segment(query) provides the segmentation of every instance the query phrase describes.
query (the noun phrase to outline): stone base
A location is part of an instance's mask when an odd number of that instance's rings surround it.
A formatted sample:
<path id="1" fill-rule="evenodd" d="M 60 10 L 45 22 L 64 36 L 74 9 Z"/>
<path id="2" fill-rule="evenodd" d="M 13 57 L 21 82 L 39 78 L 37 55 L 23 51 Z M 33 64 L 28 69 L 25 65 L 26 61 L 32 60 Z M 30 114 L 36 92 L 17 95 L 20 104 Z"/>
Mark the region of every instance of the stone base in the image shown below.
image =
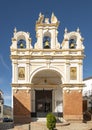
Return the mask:
<path id="1" fill-rule="evenodd" d="M 67 92 L 68 91 L 64 91 L 63 98 L 63 103 L 64 107 L 63 110 L 64 108 L 63 115 L 63 116 L 65 120 L 82 121 L 83 119 L 83 107 L 82 102 L 83 104 L 82 99 L 82 93 L 78 90 L 74 90 Z"/>
<path id="2" fill-rule="evenodd" d="M 72 122 L 76 121 L 81 122 L 83 121 L 83 115 L 64 115 L 64 119 L 68 121 L 74 121 Z"/>
<path id="3" fill-rule="evenodd" d="M 31 121 L 31 100 L 30 102 L 31 98 L 31 93 L 29 92 L 26 91 L 28 90 L 19 90 L 15 93 L 14 91 L 13 94 L 13 101 L 14 105 L 13 103 L 14 107 L 13 111 L 14 117 L 14 124 L 18 124 L 22 123 L 23 124 L 32 122 Z"/>
<path id="4" fill-rule="evenodd" d="M 27 116 L 14 116 L 14 124 L 27 124 L 31 122 L 31 117 Z"/>

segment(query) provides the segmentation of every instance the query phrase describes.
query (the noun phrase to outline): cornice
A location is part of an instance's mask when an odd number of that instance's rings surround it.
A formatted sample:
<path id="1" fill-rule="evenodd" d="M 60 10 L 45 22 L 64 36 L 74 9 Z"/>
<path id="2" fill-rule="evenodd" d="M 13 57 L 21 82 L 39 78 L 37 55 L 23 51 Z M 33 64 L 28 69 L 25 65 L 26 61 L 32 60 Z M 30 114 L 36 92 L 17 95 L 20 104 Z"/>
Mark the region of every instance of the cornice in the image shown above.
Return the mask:
<path id="1" fill-rule="evenodd" d="M 54 58 L 61 59 L 67 59 L 71 60 L 76 59 L 84 59 L 84 55 L 62 55 L 64 54 L 60 55 L 48 55 L 50 54 L 46 55 L 42 55 L 38 54 L 39 55 L 11 55 L 10 58 L 13 59 L 34 59 L 32 58 L 37 59 L 54 59 L 52 58 L 56 59 Z"/>
<path id="2" fill-rule="evenodd" d="M 84 50 L 82 49 L 33 49 L 29 48 L 21 49 L 13 48 L 12 47 L 11 52 L 17 51 L 15 52 L 29 52 L 27 51 L 32 52 L 54 52 L 52 51 L 57 52 L 66 52 L 64 51 L 68 52 L 66 51 L 73 52 L 80 52 L 78 51 L 84 52 Z"/>
<path id="3" fill-rule="evenodd" d="M 12 83 L 11 86 L 14 87 L 26 87 L 24 86 L 28 87 L 32 87 L 34 85 L 30 83 Z"/>
<path id="4" fill-rule="evenodd" d="M 48 23 L 50 24 L 44 23 L 36 23 L 36 30 L 37 32 L 38 28 L 51 27 L 56 27 L 56 29 L 59 25 L 59 22 L 55 23 Z"/>
<path id="5" fill-rule="evenodd" d="M 57 88 L 58 87 L 57 83 L 56 85 L 33 85 L 33 88 L 40 88 L 38 87 L 43 88 Z"/>
<path id="6" fill-rule="evenodd" d="M 24 87 L 36 88 L 40 88 L 38 87 L 43 88 L 43 87 L 50 88 L 55 88 L 59 86 L 57 85 L 36 85 L 27 83 L 21 84 L 23 83 L 12 83 L 11 86 L 16 88 L 17 87 L 21 87 L 19 88 Z M 64 88 L 74 88 L 75 87 L 82 88 L 86 85 L 83 83 L 69 83 L 71 84 L 66 83 L 65 84 L 61 84 L 61 87 Z"/>
<path id="7" fill-rule="evenodd" d="M 15 48 L 11 48 L 11 50 L 10 48 L 11 52 L 16 52 L 14 51 L 19 52 L 23 52 L 32 51 L 34 49 L 27 48 L 23 49 L 25 48 L 20 49 L 22 48 L 17 48 L 19 49 Z"/>
<path id="8" fill-rule="evenodd" d="M 42 88 L 44 87 L 47 88 L 57 88 L 59 86 L 57 85 L 38 85 L 23 83 L 25 84 L 19 83 L 13 83 L 10 85 L 14 88 L 18 87 L 19 88 L 23 87 L 34 88 L 40 88 L 38 87 Z"/>
<path id="9" fill-rule="evenodd" d="M 65 87 L 71 88 L 75 87 L 79 87 L 80 88 L 85 86 L 85 84 L 83 83 L 68 83 L 70 84 L 66 83 L 64 84 L 62 84 L 63 89 Z"/>

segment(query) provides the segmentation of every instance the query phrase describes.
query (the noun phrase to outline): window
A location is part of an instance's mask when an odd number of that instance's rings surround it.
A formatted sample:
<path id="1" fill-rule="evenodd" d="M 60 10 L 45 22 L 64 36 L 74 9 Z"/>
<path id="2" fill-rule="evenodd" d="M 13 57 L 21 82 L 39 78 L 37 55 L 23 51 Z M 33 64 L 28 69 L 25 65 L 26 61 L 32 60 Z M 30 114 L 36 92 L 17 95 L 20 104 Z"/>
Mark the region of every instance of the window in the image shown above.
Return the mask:
<path id="1" fill-rule="evenodd" d="M 22 48 L 20 49 L 26 48 L 26 41 L 22 39 L 20 39 L 17 44 L 17 48 Z"/>

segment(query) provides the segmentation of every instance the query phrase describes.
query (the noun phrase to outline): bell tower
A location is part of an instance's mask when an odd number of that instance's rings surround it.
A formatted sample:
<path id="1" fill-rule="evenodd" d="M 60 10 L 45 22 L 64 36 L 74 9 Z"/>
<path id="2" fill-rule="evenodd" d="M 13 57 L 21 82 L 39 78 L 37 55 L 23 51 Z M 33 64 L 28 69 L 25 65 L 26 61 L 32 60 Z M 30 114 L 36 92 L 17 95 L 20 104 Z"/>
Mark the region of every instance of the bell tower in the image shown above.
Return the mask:
<path id="1" fill-rule="evenodd" d="M 58 49 L 60 48 L 60 44 L 58 43 L 57 34 L 58 36 L 58 31 L 57 31 L 59 24 L 59 22 L 57 18 L 54 14 L 55 13 L 52 13 L 51 18 L 52 19 L 46 18 L 44 18 L 44 14 L 43 16 L 40 12 L 38 20 L 36 22 L 36 35 L 37 41 L 35 45 L 35 49 Z"/>

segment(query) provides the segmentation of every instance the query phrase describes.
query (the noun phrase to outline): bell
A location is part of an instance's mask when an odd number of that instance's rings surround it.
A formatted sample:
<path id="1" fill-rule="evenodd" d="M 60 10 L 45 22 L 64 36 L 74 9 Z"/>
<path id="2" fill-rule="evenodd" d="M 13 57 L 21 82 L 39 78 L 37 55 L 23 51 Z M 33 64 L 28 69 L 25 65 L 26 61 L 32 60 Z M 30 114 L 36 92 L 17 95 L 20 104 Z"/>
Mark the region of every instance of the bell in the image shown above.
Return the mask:
<path id="1" fill-rule="evenodd" d="M 70 48 L 75 48 L 75 44 L 73 43 L 71 43 L 70 46 Z"/>
<path id="2" fill-rule="evenodd" d="M 24 48 L 24 45 L 21 41 L 20 46 L 20 48 Z"/>
<path id="3" fill-rule="evenodd" d="M 45 41 L 45 43 L 44 48 L 50 48 L 49 41 Z"/>

